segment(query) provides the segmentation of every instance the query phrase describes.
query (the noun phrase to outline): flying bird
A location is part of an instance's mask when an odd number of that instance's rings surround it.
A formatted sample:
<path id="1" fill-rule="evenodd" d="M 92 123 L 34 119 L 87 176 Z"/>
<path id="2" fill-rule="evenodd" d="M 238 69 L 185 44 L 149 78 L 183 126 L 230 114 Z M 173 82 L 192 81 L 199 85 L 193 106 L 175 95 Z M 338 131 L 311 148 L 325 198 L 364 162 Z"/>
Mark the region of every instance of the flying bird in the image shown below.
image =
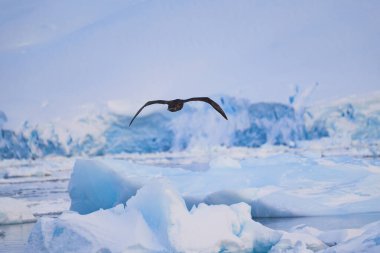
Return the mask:
<path id="1" fill-rule="evenodd" d="M 227 120 L 228 120 L 227 116 L 226 115 L 222 109 L 216 102 L 211 99 L 207 97 L 195 97 L 193 98 L 186 99 L 184 100 L 180 99 L 170 100 L 157 100 L 149 101 L 146 103 L 140 108 L 132 119 L 129 125 L 130 127 L 134 120 L 143 109 L 147 106 L 154 104 L 167 104 L 168 106 L 168 110 L 171 112 L 175 112 L 181 110 L 186 102 L 195 101 L 200 101 L 205 102 L 209 104 Z"/>

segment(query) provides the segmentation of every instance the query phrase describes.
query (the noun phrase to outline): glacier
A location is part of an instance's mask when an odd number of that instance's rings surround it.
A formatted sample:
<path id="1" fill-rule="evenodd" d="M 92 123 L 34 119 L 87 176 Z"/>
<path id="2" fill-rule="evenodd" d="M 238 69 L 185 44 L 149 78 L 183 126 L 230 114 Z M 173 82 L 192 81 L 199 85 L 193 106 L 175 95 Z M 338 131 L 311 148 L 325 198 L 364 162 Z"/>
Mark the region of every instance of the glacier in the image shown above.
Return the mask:
<path id="1" fill-rule="evenodd" d="M 0 129 L 0 155 L 2 159 L 14 159 L 35 158 L 56 155 L 69 157 L 81 155 L 94 156 L 130 153 L 148 153 L 185 150 L 202 147 L 204 148 L 216 146 L 235 147 L 260 147 L 264 145 L 279 145 L 294 148 L 303 147 L 316 148 L 319 142 L 319 151 L 325 155 L 341 150 L 349 150 L 367 156 L 379 156 L 380 122 L 380 95 L 376 93 L 370 98 L 349 98 L 327 104 L 306 107 L 293 102 L 289 104 L 273 103 L 253 103 L 246 99 L 224 96 L 220 96 L 217 100 L 224 109 L 230 120 L 226 122 L 207 105 L 186 106 L 180 113 L 172 114 L 168 112 L 155 112 L 138 118 L 132 127 L 128 127 L 131 116 L 107 111 L 95 114 L 81 116 L 72 121 L 58 122 L 45 125 L 35 125 L 26 121 L 19 131 L 4 128 L 6 121 Z"/>
<path id="2" fill-rule="evenodd" d="M 181 150 L 197 146 L 211 146 L 215 145 L 232 146 L 258 147 L 266 143 L 277 145 L 293 145 L 298 140 L 307 139 L 307 134 L 302 122 L 297 119 L 294 109 L 288 105 L 277 103 L 251 103 L 244 99 L 238 99 L 230 97 L 220 97 L 220 102 L 231 120 L 225 123 L 210 109 L 208 105 L 193 107 L 186 105 L 185 109 L 179 114 L 173 114 L 157 112 L 138 118 L 132 127 L 128 127 L 131 117 L 130 115 L 122 115 L 109 112 L 94 116 L 85 116 L 73 122 L 75 129 L 91 129 L 90 131 L 77 134 L 63 126 L 51 124 L 43 127 L 33 126 L 27 121 L 19 132 L 3 129 L 0 141 L 1 153 L 3 158 L 34 158 L 55 155 L 73 156 L 78 155 L 89 155 L 93 156 L 109 154 L 159 152 Z M 93 131 L 94 125 L 98 127 Z"/>

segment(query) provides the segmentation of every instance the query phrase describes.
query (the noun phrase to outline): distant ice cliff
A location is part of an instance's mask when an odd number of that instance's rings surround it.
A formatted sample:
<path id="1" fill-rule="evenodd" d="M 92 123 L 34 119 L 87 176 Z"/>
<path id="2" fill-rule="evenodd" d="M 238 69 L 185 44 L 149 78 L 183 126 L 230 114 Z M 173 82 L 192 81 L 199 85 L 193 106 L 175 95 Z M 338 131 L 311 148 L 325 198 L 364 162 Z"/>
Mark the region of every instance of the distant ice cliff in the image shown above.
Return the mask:
<path id="1" fill-rule="evenodd" d="M 296 147 L 301 140 L 316 140 L 327 136 L 334 145 L 345 147 L 355 144 L 365 145 L 376 153 L 379 147 L 380 133 L 380 96 L 377 94 L 369 98 L 362 99 L 350 98 L 328 104 L 305 107 L 300 106 L 292 96 L 290 104 L 272 103 L 253 103 L 245 99 L 225 96 L 220 96 L 217 100 L 228 115 L 229 121 L 225 120 L 207 104 L 195 103 L 195 105 L 187 104 L 181 112 L 173 114 L 164 110 L 147 115 L 138 117 L 132 126 L 128 126 L 132 115 L 122 115 L 109 112 L 83 117 L 72 123 L 64 125 L 52 124 L 41 126 L 25 122 L 21 130 L 17 131 L 4 128 L 6 118 L 5 113 L 1 113 L 0 158 L 5 159 L 15 158 L 17 159 L 42 157 L 50 155 L 70 156 L 81 155 L 95 156 L 99 155 L 137 152 L 141 153 L 158 152 L 187 149 L 196 147 L 225 146 L 259 147 L 265 144 L 280 145 Z"/>

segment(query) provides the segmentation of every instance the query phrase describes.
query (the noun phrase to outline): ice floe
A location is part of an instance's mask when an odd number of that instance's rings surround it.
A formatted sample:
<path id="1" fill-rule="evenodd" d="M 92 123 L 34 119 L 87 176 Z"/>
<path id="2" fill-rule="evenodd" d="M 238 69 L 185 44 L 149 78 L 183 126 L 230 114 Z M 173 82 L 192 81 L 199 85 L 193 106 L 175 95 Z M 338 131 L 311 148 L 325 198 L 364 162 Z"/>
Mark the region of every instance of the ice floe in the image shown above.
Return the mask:
<path id="1" fill-rule="evenodd" d="M 32 222 L 35 222 L 36 220 L 29 208 L 27 206 L 25 201 L 18 199 L 11 198 L 7 197 L 0 197 L 0 225 L 13 224 Z"/>

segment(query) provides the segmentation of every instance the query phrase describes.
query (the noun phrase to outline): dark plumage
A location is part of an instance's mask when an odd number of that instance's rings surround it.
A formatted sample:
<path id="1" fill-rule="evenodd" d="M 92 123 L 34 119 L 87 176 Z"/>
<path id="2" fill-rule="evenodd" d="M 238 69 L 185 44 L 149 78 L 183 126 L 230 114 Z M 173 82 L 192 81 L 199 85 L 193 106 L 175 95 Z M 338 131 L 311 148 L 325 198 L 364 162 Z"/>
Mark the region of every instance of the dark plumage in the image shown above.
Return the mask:
<path id="1" fill-rule="evenodd" d="M 145 107 L 154 104 L 167 104 L 168 106 L 168 110 L 172 112 L 180 111 L 183 107 L 184 103 L 192 101 L 200 101 L 205 102 L 209 104 L 217 111 L 227 120 L 228 120 L 227 116 L 226 115 L 222 109 L 216 102 L 211 99 L 207 97 L 193 97 L 195 98 L 185 99 L 187 100 L 178 99 L 166 101 L 167 100 L 159 100 L 149 101 L 139 109 L 135 115 L 132 119 L 129 125 L 130 126 L 134 120 L 143 109 Z"/>

